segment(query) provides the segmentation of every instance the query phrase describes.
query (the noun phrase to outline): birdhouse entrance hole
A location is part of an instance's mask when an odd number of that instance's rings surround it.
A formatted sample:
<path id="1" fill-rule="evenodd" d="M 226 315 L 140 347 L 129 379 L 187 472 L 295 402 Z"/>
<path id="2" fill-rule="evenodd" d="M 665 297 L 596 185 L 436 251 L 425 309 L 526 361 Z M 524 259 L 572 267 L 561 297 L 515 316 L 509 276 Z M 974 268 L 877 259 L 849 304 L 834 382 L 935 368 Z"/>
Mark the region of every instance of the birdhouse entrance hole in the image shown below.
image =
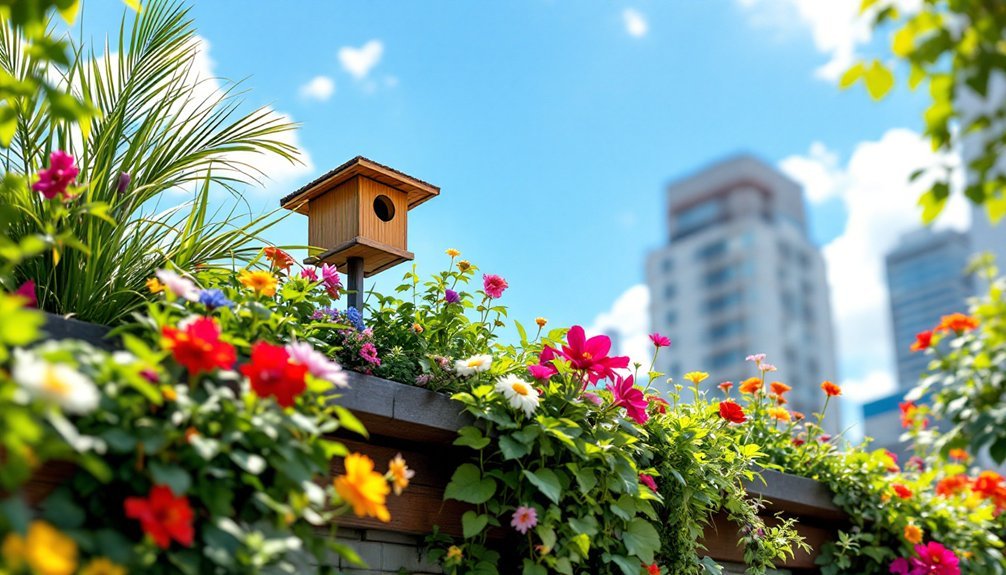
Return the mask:
<path id="1" fill-rule="evenodd" d="M 388 196 L 383 195 L 379 195 L 374 199 L 373 206 L 375 213 L 380 220 L 386 222 L 391 221 L 395 215 L 395 208 L 393 202 Z"/>

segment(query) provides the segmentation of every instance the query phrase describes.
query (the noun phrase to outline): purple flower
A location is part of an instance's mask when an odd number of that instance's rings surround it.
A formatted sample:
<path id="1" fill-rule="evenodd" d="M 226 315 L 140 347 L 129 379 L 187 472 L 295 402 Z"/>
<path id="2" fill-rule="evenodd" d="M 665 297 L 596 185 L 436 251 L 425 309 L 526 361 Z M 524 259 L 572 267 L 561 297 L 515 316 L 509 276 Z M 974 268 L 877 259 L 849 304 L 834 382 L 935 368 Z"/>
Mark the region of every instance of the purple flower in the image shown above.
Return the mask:
<path id="1" fill-rule="evenodd" d="M 226 297 L 220 289 L 205 289 L 200 292 L 198 298 L 198 302 L 211 310 L 223 307 L 230 308 L 234 303 Z"/>
<path id="2" fill-rule="evenodd" d="M 126 172 L 121 172 L 118 179 L 117 184 L 117 191 L 121 194 L 125 192 L 128 188 L 131 181 L 131 175 Z"/>
<path id="3" fill-rule="evenodd" d="M 445 299 L 448 304 L 456 303 L 460 302 L 460 297 L 459 293 L 448 288 L 445 292 Z"/>

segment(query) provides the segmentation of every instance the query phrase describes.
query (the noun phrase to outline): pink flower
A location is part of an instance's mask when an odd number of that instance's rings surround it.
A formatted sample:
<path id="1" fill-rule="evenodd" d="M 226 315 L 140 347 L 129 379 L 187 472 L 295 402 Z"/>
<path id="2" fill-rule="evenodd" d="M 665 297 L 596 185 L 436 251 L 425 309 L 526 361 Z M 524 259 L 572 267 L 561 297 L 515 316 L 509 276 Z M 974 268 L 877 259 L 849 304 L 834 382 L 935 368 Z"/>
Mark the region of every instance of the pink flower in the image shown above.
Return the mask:
<path id="1" fill-rule="evenodd" d="M 651 490 L 656 493 L 658 490 L 656 483 L 653 477 L 647 474 L 639 474 L 639 481 L 646 486 Z"/>
<path id="2" fill-rule="evenodd" d="M 595 385 L 599 380 L 614 378 L 615 374 L 614 370 L 627 368 L 629 361 L 629 357 L 607 357 L 611 347 L 611 339 L 604 335 L 598 335 L 586 340 L 584 329 L 580 326 L 572 326 L 567 335 L 568 345 L 564 345 L 560 354 L 568 360 L 574 369 L 584 372 L 589 382 Z"/>
<path id="3" fill-rule="evenodd" d="M 609 388 L 613 395 L 613 405 L 624 407 L 627 413 L 627 416 L 641 425 L 645 424 L 649 417 L 647 410 L 648 402 L 642 391 L 638 389 L 634 386 L 634 379 L 631 375 L 625 378 L 616 375 L 614 386 Z"/>
<path id="4" fill-rule="evenodd" d="M 65 200 L 72 199 L 66 188 L 73 183 L 79 173 L 79 169 L 75 164 L 75 158 L 60 149 L 51 153 L 50 158 L 50 167 L 39 171 L 37 181 L 32 184 L 32 189 L 41 193 L 47 200 L 60 196 Z"/>
<path id="5" fill-rule="evenodd" d="M 746 361 L 750 361 L 754 362 L 758 364 L 765 360 L 767 354 L 761 353 L 757 354 L 753 354 L 746 357 Z"/>
<path id="6" fill-rule="evenodd" d="M 663 347 L 667 347 L 671 345 L 671 342 L 669 338 L 658 333 L 655 332 L 649 335 L 649 337 L 655 347 L 659 348 Z"/>
<path id="7" fill-rule="evenodd" d="M 588 401 L 596 406 L 600 406 L 603 402 L 600 396 L 593 393 L 587 392 L 581 393 L 581 398 Z"/>
<path id="8" fill-rule="evenodd" d="M 539 356 L 539 364 L 528 366 L 528 370 L 532 377 L 538 380 L 544 381 L 549 379 L 558 372 L 552 364 L 556 356 L 556 351 L 549 346 L 545 346 Z"/>
<path id="9" fill-rule="evenodd" d="M 766 363 L 761 363 L 759 369 L 763 372 L 773 372 L 777 371 L 777 367 L 772 364 Z"/>
<path id="10" fill-rule="evenodd" d="M 484 290 L 490 298 L 497 299 L 501 297 L 505 289 L 508 288 L 508 284 L 505 279 L 498 275 L 492 274 L 484 274 L 483 278 L 484 286 Z"/>
<path id="11" fill-rule="evenodd" d="M 19 296 L 26 300 L 25 307 L 33 308 L 37 308 L 36 285 L 33 280 L 28 280 L 16 289 L 13 295 Z"/>
<path id="12" fill-rule="evenodd" d="M 361 348 L 359 352 L 360 357 L 372 364 L 379 366 L 381 365 L 381 361 L 378 355 L 377 348 L 373 343 L 367 342 Z"/>
<path id="13" fill-rule="evenodd" d="M 515 511 L 512 518 L 511 524 L 516 530 L 522 534 L 526 534 L 529 530 L 537 525 L 537 513 L 535 508 L 527 506 L 518 506 Z"/>
<path id="14" fill-rule="evenodd" d="M 329 296 L 334 299 L 338 299 L 340 296 L 340 290 L 342 286 L 340 277 L 336 266 L 332 266 L 328 264 L 321 265 L 322 279 Z"/>
<path id="15" fill-rule="evenodd" d="M 328 381 L 337 387 L 348 387 L 348 376 L 338 363 L 333 362 L 306 342 L 293 342 L 285 346 L 292 361 L 306 367 L 309 373 L 316 378 Z"/>
<path id="16" fill-rule="evenodd" d="M 318 277 L 316 268 L 312 267 L 304 267 L 301 271 L 299 276 L 311 282 L 318 282 Z"/>
<path id="17" fill-rule="evenodd" d="M 953 552 L 937 542 L 931 542 L 927 544 L 916 545 L 914 549 L 918 557 L 894 559 L 889 568 L 890 573 L 898 575 L 960 575 L 959 559 Z"/>

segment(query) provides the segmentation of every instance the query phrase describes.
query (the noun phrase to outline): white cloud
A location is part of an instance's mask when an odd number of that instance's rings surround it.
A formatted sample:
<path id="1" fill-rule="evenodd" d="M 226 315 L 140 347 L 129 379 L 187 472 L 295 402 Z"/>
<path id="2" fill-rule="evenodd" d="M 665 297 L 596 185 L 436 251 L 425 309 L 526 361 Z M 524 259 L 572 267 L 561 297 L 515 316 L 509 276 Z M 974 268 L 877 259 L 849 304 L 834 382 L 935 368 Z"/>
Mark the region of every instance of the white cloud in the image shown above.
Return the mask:
<path id="1" fill-rule="evenodd" d="M 609 311 L 598 314 L 592 325 L 586 328 L 587 333 L 594 335 L 604 333 L 615 336 L 618 347 L 617 352 L 643 364 L 643 369 L 648 367 L 653 347 L 648 337 L 649 325 L 649 290 L 645 284 L 637 284 L 629 288 L 616 299 Z"/>
<path id="2" fill-rule="evenodd" d="M 816 76 L 834 81 L 855 61 L 857 47 L 869 42 L 872 37 L 870 18 L 882 5 L 895 5 L 902 13 L 918 11 L 922 0 L 890 0 L 879 2 L 864 15 L 860 15 L 861 0 L 736 0 L 740 5 L 749 10 L 755 24 L 786 30 L 795 26 L 808 27 L 817 50 L 829 57 L 829 61 L 816 70 Z"/>
<path id="3" fill-rule="evenodd" d="M 375 39 L 368 42 L 359 48 L 345 46 L 339 49 L 338 56 L 340 63 L 346 71 L 358 79 L 366 78 L 369 73 L 379 62 L 383 53 L 383 43 Z"/>
<path id="4" fill-rule="evenodd" d="M 915 132 L 904 129 L 891 129 L 880 140 L 860 143 L 845 166 L 837 166 L 831 153 L 813 147 L 808 155 L 799 159 L 787 158 L 789 166 L 798 165 L 805 169 L 787 172 L 809 187 L 830 190 L 841 197 L 846 206 L 848 218 L 844 232 L 824 248 L 837 333 L 838 350 L 850 395 L 864 398 L 877 397 L 886 387 L 877 385 L 881 371 L 889 377 L 894 364 L 883 257 L 897 242 L 901 235 L 920 226 L 920 213 L 915 206 L 918 196 L 932 183 L 925 177 L 909 183 L 909 175 L 919 167 L 954 161 L 933 153 L 928 141 Z M 958 193 L 954 195 L 936 226 L 966 229 L 971 212 Z"/>
<path id="5" fill-rule="evenodd" d="M 326 76 L 320 75 L 313 78 L 308 82 L 300 87 L 300 93 L 303 98 L 319 101 L 326 101 L 332 96 L 335 91 L 335 84 L 333 80 Z"/>
<path id="6" fill-rule="evenodd" d="M 843 183 L 843 175 L 838 168 L 838 156 L 829 150 L 820 142 L 814 142 L 811 147 L 808 156 L 792 155 L 782 160 L 779 165 L 782 171 L 803 185 L 808 200 L 813 203 L 820 203 L 839 194 Z"/>
<path id="7" fill-rule="evenodd" d="M 627 32 L 634 37 L 644 37 L 648 32 L 648 23 L 643 14 L 636 10 L 631 8 L 627 8 L 622 12 L 623 21 Z"/>

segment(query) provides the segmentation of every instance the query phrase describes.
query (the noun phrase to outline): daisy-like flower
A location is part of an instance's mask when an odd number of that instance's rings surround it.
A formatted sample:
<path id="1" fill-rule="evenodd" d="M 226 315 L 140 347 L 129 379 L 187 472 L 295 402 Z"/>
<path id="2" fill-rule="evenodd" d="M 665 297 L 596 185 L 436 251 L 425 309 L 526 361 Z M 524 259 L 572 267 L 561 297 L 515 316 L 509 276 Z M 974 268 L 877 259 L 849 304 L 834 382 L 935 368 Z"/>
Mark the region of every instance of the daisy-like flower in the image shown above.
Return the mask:
<path id="1" fill-rule="evenodd" d="M 703 381 L 709 377 L 709 374 L 705 372 L 694 371 L 686 373 L 683 377 L 686 380 L 691 382 L 696 385 L 700 384 Z"/>
<path id="2" fill-rule="evenodd" d="M 514 409 L 519 409 L 523 411 L 527 417 L 531 417 L 539 404 L 539 394 L 529 383 L 512 374 L 498 378 L 495 388 L 497 392 L 503 395 Z"/>
<path id="3" fill-rule="evenodd" d="M 333 480 L 337 492 L 344 502 L 352 506 L 354 514 L 358 517 L 374 517 L 383 522 L 389 522 L 391 517 L 386 505 L 386 498 L 390 489 L 384 476 L 374 471 L 374 462 L 368 456 L 353 452 L 344 459 L 346 473 Z"/>
<path id="4" fill-rule="evenodd" d="M 89 413 L 97 407 L 100 397 L 98 389 L 89 378 L 67 365 L 49 363 L 29 352 L 19 349 L 14 350 L 14 366 L 12 372 L 13 379 L 33 397 L 57 404 L 68 413 L 79 414 Z"/>
<path id="5" fill-rule="evenodd" d="M 751 361 L 757 364 L 759 364 L 765 360 L 767 354 L 761 353 L 754 354 L 746 356 L 746 361 Z"/>
<path id="6" fill-rule="evenodd" d="M 277 278 L 270 272 L 259 270 L 242 270 L 239 275 L 239 280 L 241 284 L 257 293 L 270 297 L 275 295 L 278 282 Z"/>
<path id="7" fill-rule="evenodd" d="M 176 296 L 189 301 L 195 302 L 199 300 L 200 291 L 196 285 L 191 280 L 169 270 L 163 269 L 157 271 L 155 274 L 157 278 L 163 285 L 165 289 Z"/>
<path id="8" fill-rule="evenodd" d="M 545 327 L 547 323 L 547 319 L 539 316 L 535 318 L 535 322 L 539 328 L 543 328 Z"/>
<path id="9" fill-rule="evenodd" d="M 399 452 L 389 463 L 389 474 L 395 495 L 400 495 L 405 488 L 408 487 L 410 481 L 415 475 L 415 471 L 408 468 L 406 462 Z"/>
<path id="10" fill-rule="evenodd" d="M 765 373 L 778 371 L 775 365 L 767 363 L 760 363 L 758 368 Z"/>
<path id="11" fill-rule="evenodd" d="M 774 419 L 781 421 L 787 422 L 791 420 L 791 415 L 789 411 L 784 408 L 780 407 L 771 407 L 767 409 L 768 415 Z"/>
<path id="12" fill-rule="evenodd" d="M 447 255 L 452 258 L 455 258 L 461 255 L 461 253 L 458 249 L 450 248 L 445 251 L 446 255 Z"/>
<path id="13" fill-rule="evenodd" d="M 476 373 L 486 371 L 491 368 L 492 360 L 492 356 L 488 354 L 479 354 L 463 360 L 455 360 L 455 370 L 458 375 L 463 376 L 469 376 Z"/>
<path id="14" fill-rule="evenodd" d="M 338 387 L 348 387 L 348 376 L 339 364 L 331 360 L 323 354 L 316 350 L 308 342 L 293 342 L 285 346 L 291 360 L 304 366 L 312 376 L 329 382 Z"/>
<path id="15" fill-rule="evenodd" d="M 511 525 L 516 530 L 522 534 L 526 534 L 531 529 L 537 525 L 537 513 L 535 508 L 528 506 L 519 506 L 515 511 L 512 518 Z"/>
<path id="16" fill-rule="evenodd" d="M 165 285 L 159 280 L 155 276 L 146 280 L 145 286 L 151 294 L 157 295 L 165 290 Z"/>

